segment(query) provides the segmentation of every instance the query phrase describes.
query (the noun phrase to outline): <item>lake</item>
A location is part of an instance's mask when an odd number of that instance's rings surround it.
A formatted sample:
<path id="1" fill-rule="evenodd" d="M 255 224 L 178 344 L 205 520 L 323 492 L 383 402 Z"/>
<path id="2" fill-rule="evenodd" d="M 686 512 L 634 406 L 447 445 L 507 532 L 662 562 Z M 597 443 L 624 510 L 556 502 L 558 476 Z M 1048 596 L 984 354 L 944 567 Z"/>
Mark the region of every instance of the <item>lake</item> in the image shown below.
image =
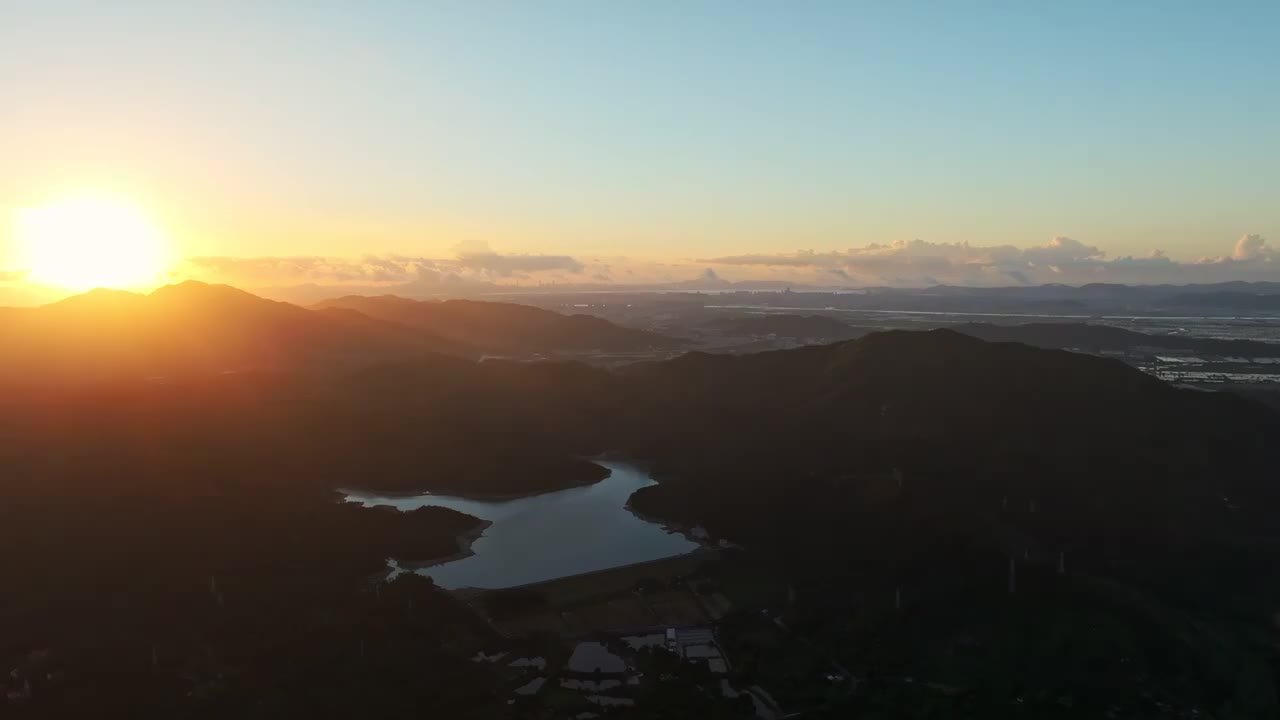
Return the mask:
<path id="1" fill-rule="evenodd" d="M 654 484 L 646 471 L 625 462 L 599 462 L 611 471 L 611 476 L 595 484 L 520 498 L 490 501 L 443 495 L 385 496 L 363 491 L 347 491 L 347 499 L 367 506 L 390 505 L 406 511 L 426 506 L 446 507 L 493 523 L 472 546 L 473 556 L 415 571 L 433 579 L 439 586 L 451 589 L 466 587 L 490 589 L 509 587 L 688 553 L 699 548 L 697 543 L 636 516 L 625 507 L 633 491 Z"/>

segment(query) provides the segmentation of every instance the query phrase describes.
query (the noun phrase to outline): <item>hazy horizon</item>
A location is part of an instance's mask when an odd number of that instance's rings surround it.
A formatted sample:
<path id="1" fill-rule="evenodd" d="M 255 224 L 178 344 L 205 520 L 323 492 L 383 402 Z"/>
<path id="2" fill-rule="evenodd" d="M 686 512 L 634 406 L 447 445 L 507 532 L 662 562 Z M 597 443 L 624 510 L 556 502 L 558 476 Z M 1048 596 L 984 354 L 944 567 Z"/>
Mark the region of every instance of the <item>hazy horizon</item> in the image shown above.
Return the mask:
<path id="1" fill-rule="evenodd" d="M 1280 210 L 1267 190 L 1280 184 L 1280 138 L 1273 130 L 1280 68 L 1268 34 L 1280 16 L 1274 4 L 1246 3 L 1227 10 L 1186 3 L 1116 6 L 1090 2 L 1055 8 L 808 5 L 798 8 L 695 3 L 619 7 L 569 1 L 538 5 L 386 2 L 357 10 L 286 2 L 269 5 L 17 2 L 0 13 L 0 77 L 18 111 L 0 115 L 0 251 L 0 304 L 30 304 L 96 285 L 147 287 L 189 278 L 258 289 L 306 284 L 375 287 L 422 280 L 515 284 L 643 284 L 692 281 L 711 273 L 728 281 L 774 280 L 825 286 L 1021 285 L 1054 282 L 1181 283 L 1280 279 L 1269 239 L 1280 233 Z M 143 218 L 99 236 L 92 226 L 73 245 L 87 268 L 50 274 L 33 259 L 23 213 L 106 195 Z M 104 273 L 141 227 L 164 245 L 127 272 Z"/>

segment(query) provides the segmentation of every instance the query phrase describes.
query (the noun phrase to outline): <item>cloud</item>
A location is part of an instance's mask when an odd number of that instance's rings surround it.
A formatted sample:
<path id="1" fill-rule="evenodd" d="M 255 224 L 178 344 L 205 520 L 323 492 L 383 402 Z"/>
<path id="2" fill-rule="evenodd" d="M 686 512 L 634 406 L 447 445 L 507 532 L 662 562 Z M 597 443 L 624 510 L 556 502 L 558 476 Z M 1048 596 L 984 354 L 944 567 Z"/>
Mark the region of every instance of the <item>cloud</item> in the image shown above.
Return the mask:
<path id="1" fill-rule="evenodd" d="M 1179 267 L 1177 263 L 1167 256 L 1163 250 L 1156 249 L 1146 256 L 1120 256 L 1108 262 L 1110 266 L 1122 268 L 1146 268 L 1167 270 Z"/>
<path id="2" fill-rule="evenodd" d="M 514 282 L 544 276 L 558 281 L 568 279 L 607 278 L 610 266 L 595 262 L 589 267 L 571 256 L 531 254 L 503 255 L 481 247 L 457 253 L 457 257 L 444 259 L 398 255 L 369 255 L 358 259 L 315 256 L 249 257 L 204 256 L 187 258 L 171 275 L 174 280 L 194 279 L 238 285 L 254 288 L 308 284 L 360 287 L 390 287 L 407 283 L 430 284 L 487 283 L 502 280 Z"/>
<path id="3" fill-rule="evenodd" d="M 520 277 L 535 273 L 555 271 L 562 271 L 572 273 L 581 273 L 584 269 L 584 265 L 573 257 L 562 255 L 503 255 L 492 252 L 470 252 L 459 254 L 455 262 L 458 267 L 467 270 L 476 271 L 499 277 Z"/>
<path id="4" fill-rule="evenodd" d="M 773 281 L 816 285 L 925 287 L 938 284 L 983 287 L 1050 283 L 1083 284 L 1099 282 L 1139 284 L 1219 282 L 1229 280 L 1280 280 L 1280 261 L 1261 235 L 1248 234 L 1223 249 L 1229 253 L 1192 262 L 1177 261 L 1158 249 L 1147 254 L 1111 257 L 1095 245 L 1067 236 L 1056 236 L 1031 247 L 934 242 L 916 239 L 846 248 L 841 251 L 738 254 L 678 262 L 655 262 L 623 257 L 583 258 L 557 254 L 502 254 L 479 242 L 456 248 L 453 258 L 394 255 L 375 255 L 347 259 L 305 256 L 246 258 L 222 257 L 191 257 L 173 276 L 258 288 L 278 288 L 303 285 L 347 287 L 355 291 L 447 293 L 499 286 L 554 282 L 558 284 L 645 283 L 673 282 L 723 285 L 726 267 L 735 281 Z"/>
<path id="5" fill-rule="evenodd" d="M 539 254 L 503 254 L 495 251 L 484 241 L 471 240 L 460 243 L 454 247 L 455 258 L 449 261 L 440 261 L 441 265 L 452 267 L 462 273 L 468 273 L 489 279 L 510 278 L 521 279 L 537 273 L 582 274 L 587 272 L 587 267 L 575 258 L 567 255 Z M 608 265 L 591 269 L 596 274 L 608 271 Z"/>
<path id="6" fill-rule="evenodd" d="M 1052 238 L 1045 246 L 1027 248 L 1021 252 L 1021 259 L 1030 263 L 1051 266 L 1059 266 L 1065 264 L 1086 262 L 1096 260 L 1100 260 L 1106 255 L 1099 248 L 1092 246 L 1087 246 L 1080 242 L 1069 237 L 1060 236 Z"/>
<path id="7" fill-rule="evenodd" d="M 775 267 L 800 267 L 819 266 L 823 265 L 825 260 L 835 260 L 839 254 L 818 255 L 810 251 L 802 251 L 792 255 L 749 254 L 700 259 L 696 262 L 724 265 L 731 265 L 750 266 L 755 265 Z"/>
<path id="8" fill-rule="evenodd" d="M 852 284 L 883 285 L 931 285 L 940 281 L 950 283 L 963 279 L 980 284 L 989 284 L 1011 272 L 1016 273 L 1033 264 L 1047 265 L 1089 256 L 1099 251 L 1067 238 L 1054 238 L 1045 247 L 1024 251 L 1012 246 L 975 246 L 965 243 L 934 243 L 918 239 L 850 248 L 842 252 L 818 253 L 811 251 L 772 255 L 757 254 L 729 256 L 700 260 L 715 265 L 752 266 L 774 268 L 816 270 L 829 281 L 833 276 Z M 1026 283 L 1030 279 L 1024 274 L 1018 282 Z"/>
<path id="9" fill-rule="evenodd" d="M 1020 270 L 1012 269 L 1005 269 L 1003 274 L 1021 285 L 1032 285 L 1034 282 L 1027 273 Z"/>
<path id="10" fill-rule="evenodd" d="M 248 258 L 212 256 L 186 258 L 177 274 L 187 277 L 208 277 L 246 284 L 264 284 L 310 282 L 339 284 L 356 282 L 371 283 L 405 282 L 435 273 L 436 261 L 420 257 L 388 256 L 368 256 L 355 260 L 309 256 Z"/>
<path id="11" fill-rule="evenodd" d="M 1267 245 L 1266 239 L 1258 234 L 1245 234 L 1238 239 L 1234 247 L 1231 255 L 1200 258 L 1198 265 L 1219 265 L 1230 266 L 1238 270 L 1245 270 L 1249 269 L 1270 271 L 1274 268 L 1273 261 L 1276 256 L 1273 248 Z"/>
<path id="12" fill-rule="evenodd" d="M 24 281 L 29 274 L 29 270 L 12 270 L 8 271 L 0 270 L 0 283 L 16 283 Z"/>
<path id="13" fill-rule="evenodd" d="M 1246 234 L 1237 241 L 1231 259 L 1238 261 L 1247 261 L 1262 258 L 1270 258 L 1273 249 L 1266 246 L 1266 240 L 1260 234 Z"/>
<path id="14" fill-rule="evenodd" d="M 1043 244 L 1024 248 L 1008 245 L 974 245 L 967 243 L 938 243 L 917 239 L 854 247 L 841 252 L 798 251 L 793 253 L 732 255 L 698 260 L 716 266 L 754 267 L 774 273 L 810 273 L 809 280 L 820 283 L 839 278 L 852 285 L 886 285 L 927 286 L 935 284 L 986 286 L 1014 284 L 1029 285 L 1052 282 L 1074 284 L 1097 282 L 1126 283 L 1170 283 L 1213 282 L 1235 279 L 1280 279 L 1272 249 L 1260 235 L 1245 235 L 1237 242 L 1232 255 L 1193 262 L 1177 262 L 1158 249 L 1145 256 L 1108 257 L 1101 248 L 1067 236 L 1055 236 Z M 1214 271 L 1205 267 L 1210 263 L 1225 266 Z"/>

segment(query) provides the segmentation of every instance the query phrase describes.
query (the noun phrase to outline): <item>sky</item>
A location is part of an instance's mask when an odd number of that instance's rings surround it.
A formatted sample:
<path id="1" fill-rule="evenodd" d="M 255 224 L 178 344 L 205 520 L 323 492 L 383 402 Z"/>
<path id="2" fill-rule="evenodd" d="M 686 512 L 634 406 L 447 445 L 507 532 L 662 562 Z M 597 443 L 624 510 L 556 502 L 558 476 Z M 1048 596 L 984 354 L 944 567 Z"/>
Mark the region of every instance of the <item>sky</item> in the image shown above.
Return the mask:
<path id="1" fill-rule="evenodd" d="M 0 212 L 13 213 L 83 189 L 125 195 L 151 214 L 173 244 L 173 274 L 262 286 L 464 278 L 504 283 L 675 281 L 707 276 L 854 285 L 1001 284 L 1059 281 L 1187 282 L 1280 278 L 1267 238 L 1280 238 L 1280 3 L 1269 2 L 697 2 L 300 1 L 74 2 L 62 0 L 0 0 Z M 18 263 L 13 222 L 0 224 L 0 284 L 30 284 Z"/>

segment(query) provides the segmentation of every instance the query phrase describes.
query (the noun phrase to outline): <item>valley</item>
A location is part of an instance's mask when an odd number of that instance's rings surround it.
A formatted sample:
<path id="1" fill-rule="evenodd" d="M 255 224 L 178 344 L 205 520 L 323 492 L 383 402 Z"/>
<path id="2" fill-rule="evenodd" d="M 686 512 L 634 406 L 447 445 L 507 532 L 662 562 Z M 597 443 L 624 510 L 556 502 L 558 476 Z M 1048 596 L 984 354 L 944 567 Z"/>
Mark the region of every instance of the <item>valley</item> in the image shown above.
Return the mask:
<path id="1" fill-rule="evenodd" d="M 1028 716 L 1076 713 L 1169 717 L 1264 717 L 1275 707 L 1273 618 L 1280 592 L 1267 569 L 1276 561 L 1280 492 L 1274 482 L 1280 415 L 1247 398 L 1174 386 L 1104 353 L 1133 336 L 1074 329 L 1073 352 L 1054 348 L 1064 328 L 971 326 L 925 331 L 878 331 L 845 340 L 751 353 L 693 353 L 626 364 L 423 354 L 417 328 L 390 328 L 410 346 L 371 347 L 354 334 L 365 355 L 339 352 L 349 336 L 292 344 L 325 310 L 294 309 L 225 290 L 188 287 L 214 325 L 254 350 L 156 378 L 149 373 L 183 357 L 168 326 L 135 324 L 121 337 L 78 322 L 57 326 L 60 363 L 5 376 L 12 413 L 2 417 L 4 567 L 23 593 L 0 604 L 10 663 L 33 682 L 29 706 L 53 713 L 128 709 L 138 717 L 254 717 L 272 711 L 365 713 L 374 686 L 388 713 L 423 700 L 474 717 L 564 717 L 567 711 L 639 716 L 667 706 L 708 717 L 839 716 L 852 712 L 987 714 L 1017 706 Z M 600 676 L 572 668 L 568 658 L 580 643 L 599 643 L 624 660 L 624 670 Z M 672 630 L 701 638 L 692 654 L 617 645 Z M 301 695 L 278 673 L 287 665 L 327 692 Z M 546 662 L 515 666 L 468 659 L 501 652 Z M 146 301 L 157 318 L 177 295 L 161 293 Z M 448 682 L 418 683 L 425 668 Z M 66 372 L 93 380 L 59 386 Z M 370 322 L 346 315 L 342 328 Z"/>

